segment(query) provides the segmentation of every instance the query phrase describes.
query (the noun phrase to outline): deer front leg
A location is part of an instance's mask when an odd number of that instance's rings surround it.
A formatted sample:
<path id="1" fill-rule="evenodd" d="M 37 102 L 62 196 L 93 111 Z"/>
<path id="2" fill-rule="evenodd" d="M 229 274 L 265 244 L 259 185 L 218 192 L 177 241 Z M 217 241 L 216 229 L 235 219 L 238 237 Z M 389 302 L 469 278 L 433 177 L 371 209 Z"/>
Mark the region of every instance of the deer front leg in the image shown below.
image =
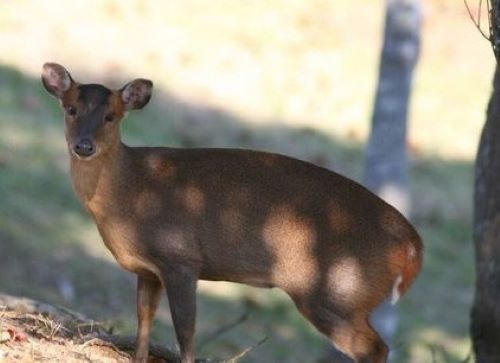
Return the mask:
<path id="1" fill-rule="evenodd" d="M 177 338 L 180 348 L 182 363 L 194 363 L 195 359 L 194 346 L 195 319 L 196 317 L 196 291 L 198 276 L 195 270 L 189 267 L 183 266 L 170 266 L 165 272 L 164 278 L 173 322 Z"/>
<path id="2" fill-rule="evenodd" d="M 147 362 L 148 357 L 150 333 L 152 324 L 161 296 L 161 289 L 162 285 L 159 279 L 153 275 L 138 275 L 137 286 L 137 309 L 138 325 L 135 357 L 134 362 L 139 363 L 143 363 Z"/>

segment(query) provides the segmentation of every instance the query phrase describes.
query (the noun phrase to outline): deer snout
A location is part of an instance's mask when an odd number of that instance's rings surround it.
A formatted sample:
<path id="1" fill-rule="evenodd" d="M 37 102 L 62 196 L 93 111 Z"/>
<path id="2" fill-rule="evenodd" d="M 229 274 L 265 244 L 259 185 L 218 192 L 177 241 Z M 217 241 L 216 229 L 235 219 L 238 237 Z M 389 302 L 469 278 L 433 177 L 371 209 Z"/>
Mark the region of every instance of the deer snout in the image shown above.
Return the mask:
<path id="1" fill-rule="evenodd" d="M 82 138 L 75 143 L 73 147 L 73 151 L 78 155 L 84 157 L 88 157 L 93 155 L 96 151 L 96 146 L 94 142 L 88 138 Z"/>

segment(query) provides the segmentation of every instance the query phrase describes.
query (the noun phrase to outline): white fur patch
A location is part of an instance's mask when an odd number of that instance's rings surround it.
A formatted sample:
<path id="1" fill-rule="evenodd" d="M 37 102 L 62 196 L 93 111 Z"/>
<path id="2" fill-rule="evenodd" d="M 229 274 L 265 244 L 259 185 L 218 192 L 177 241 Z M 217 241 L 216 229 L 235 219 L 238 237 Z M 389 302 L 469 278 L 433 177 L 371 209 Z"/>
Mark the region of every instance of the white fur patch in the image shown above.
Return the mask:
<path id="1" fill-rule="evenodd" d="M 390 301 L 392 305 L 395 305 L 398 301 L 400 297 L 399 288 L 399 287 L 403 280 L 403 278 L 401 274 L 399 274 L 394 283 L 392 290 L 391 299 Z"/>

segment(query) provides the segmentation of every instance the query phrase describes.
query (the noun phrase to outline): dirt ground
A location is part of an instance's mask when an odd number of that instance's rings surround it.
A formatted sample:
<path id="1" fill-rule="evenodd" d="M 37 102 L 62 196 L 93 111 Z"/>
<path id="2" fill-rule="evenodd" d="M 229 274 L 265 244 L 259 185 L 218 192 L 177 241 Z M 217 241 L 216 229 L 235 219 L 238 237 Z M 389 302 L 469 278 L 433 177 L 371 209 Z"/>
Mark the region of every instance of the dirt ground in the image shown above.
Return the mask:
<path id="1" fill-rule="evenodd" d="M 121 350 L 115 345 L 101 338 L 104 335 L 109 334 L 109 330 L 97 322 L 86 319 L 79 314 L 70 311 L 31 300 L 4 295 L 0 295 L 0 362 L 42 362 L 46 361 L 55 362 L 128 362 L 131 357 L 130 352 Z"/>
<path id="2" fill-rule="evenodd" d="M 113 327 L 87 318 L 78 313 L 59 306 L 54 306 L 30 299 L 0 294 L 0 362 L 4 363 L 17 362 L 90 362 L 101 363 L 114 362 L 118 363 L 131 361 L 136 339 L 130 336 L 122 336 L 113 334 Z M 177 350 L 151 344 L 150 351 L 149 363 L 170 363 L 179 362 Z M 237 355 L 226 360 L 196 358 L 196 363 L 235 363 L 267 340 L 266 338 L 256 344 L 244 349 Z M 217 339 L 218 335 L 226 332 L 244 321 L 244 316 L 229 325 L 220 327 L 212 335 L 212 339 Z"/>

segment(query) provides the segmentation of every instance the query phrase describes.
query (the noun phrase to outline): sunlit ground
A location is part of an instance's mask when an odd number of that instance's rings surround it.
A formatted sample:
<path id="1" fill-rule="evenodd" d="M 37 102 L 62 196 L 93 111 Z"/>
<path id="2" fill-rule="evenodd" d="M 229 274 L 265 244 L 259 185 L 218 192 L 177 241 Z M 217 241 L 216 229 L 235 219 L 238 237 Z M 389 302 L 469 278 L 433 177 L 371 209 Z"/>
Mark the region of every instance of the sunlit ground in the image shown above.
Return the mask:
<path id="1" fill-rule="evenodd" d="M 61 277 L 53 278 L 49 270 L 40 276 L 41 287 L 32 288 L 33 281 L 19 281 L 32 274 L 23 270 L 26 261 L 5 262 L 9 272 L 0 273 L 0 290 L 28 294 L 77 308 L 95 316 L 115 318 L 124 332 L 135 330 L 132 282 L 127 274 L 109 267 L 92 277 L 94 284 L 87 282 L 88 266 L 70 263 L 73 255 L 84 254 L 96 259 L 95 268 L 112 260 L 85 214 L 81 211 L 69 187 L 65 146 L 57 103 L 44 94 L 38 82 L 41 65 L 47 60 L 63 63 L 79 81 L 104 82 L 116 88 L 131 78 L 142 77 L 153 79 L 156 93 L 150 106 L 144 112 L 131 115 L 124 125 L 125 139 L 132 144 L 239 146 L 274 150 L 317 162 L 359 179 L 375 89 L 383 23 L 383 1 L 258 0 L 254 1 L 215 0 L 188 0 L 173 2 L 133 1 L 68 1 L 0 1 L 0 67 L 0 141 L 1 187 L 0 230 L 13 256 L 31 256 L 34 267 L 42 254 L 47 261 L 54 261 L 76 288 L 76 298 L 66 301 L 60 294 Z M 412 95 L 409 141 L 412 158 L 412 189 L 415 221 L 427 245 L 425 271 L 410 294 L 400 303 L 401 319 L 396 358 L 401 362 L 458 361 L 465 358 L 470 347 L 467 330 L 474 275 L 471 233 L 472 164 L 491 86 L 494 60 L 488 43 L 477 33 L 460 1 L 424 1 L 423 43 Z M 250 362 L 305 362 L 321 354 L 323 340 L 304 322 L 282 294 L 230 285 L 201 283 L 199 332 L 207 332 L 250 307 L 254 319 L 205 349 L 206 356 L 227 355 L 268 335 L 273 338 L 246 360 Z M 154 331 L 163 342 L 170 317 L 165 307 L 159 314 L 163 325 Z M 129 287 L 116 294 L 111 287 L 117 280 Z"/>

